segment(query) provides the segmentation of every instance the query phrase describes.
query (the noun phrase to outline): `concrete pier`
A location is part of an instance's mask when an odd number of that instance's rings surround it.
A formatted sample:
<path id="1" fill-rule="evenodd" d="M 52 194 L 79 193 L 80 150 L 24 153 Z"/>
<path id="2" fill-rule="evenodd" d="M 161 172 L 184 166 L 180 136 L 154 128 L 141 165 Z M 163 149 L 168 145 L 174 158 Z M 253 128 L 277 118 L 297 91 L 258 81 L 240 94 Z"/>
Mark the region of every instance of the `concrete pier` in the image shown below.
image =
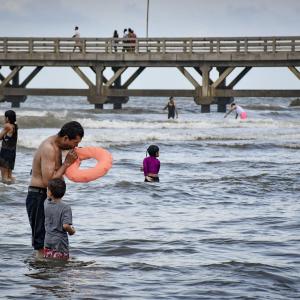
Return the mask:
<path id="1" fill-rule="evenodd" d="M 251 69 L 264 67 L 273 68 L 288 68 L 300 80 L 300 36 L 287 36 L 285 37 L 228 37 L 206 38 L 158 38 L 129 40 L 106 38 L 84 38 L 80 39 L 82 47 L 73 52 L 75 40 L 71 38 L 37 38 L 33 37 L 25 38 L 0 38 L 0 67 L 10 67 L 10 72 L 6 77 L 0 72 L 0 101 L 8 101 L 15 107 L 25 100 L 28 95 L 86 96 L 89 102 L 97 109 L 103 109 L 105 104 L 112 103 L 115 109 L 121 109 L 123 104 L 127 102 L 130 96 L 165 97 L 173 96 L 178 97 L 192 97 L 197 104 L 201 105 L 201 112 L 209 112 L 211 104 L 217 104 L 219 112 L 225 112 L 227 104 L 233 101 L 233 97 L 300 97 L 300 90 L 236 90 L 235 85 L 242 80 L 246 80 L 246 75 Z M 172 90 L 160 89 L 149 90 L 143 89 L 130 89 L 130 85 L 148 67 L 155 68 L 171 68 L 180 72 L 192 85 L 194 89 L 186 90 L 170 89 Z M 27 88 L 28 83 L 32 81 L 43 68 L 58 67 L 72 68 L 75 72 L 88 87 L 84 89 L 73 89 Z M 36 67 L 33 71 L 20 84 L 20 72 L 27 67 Z M 82 70 L 83 66 L 93 69 L 94 78 L 90 78 Z M 125 81 L 121 77 L 131 68 L 136 68 L 135 72 Z M 237 68 L 241 68 L 240 72 L 228 83 L 228 76 Z M 217 79 L 213 80 L 210 75 L 214 67 L 219 74 Z M 188 69 L 193 67 L 200 76 L 201 80 L 197 79 Z M 113 74 L 110 78 L 106 78 L 105 71 L 108 67 L 112 69 Z"/>

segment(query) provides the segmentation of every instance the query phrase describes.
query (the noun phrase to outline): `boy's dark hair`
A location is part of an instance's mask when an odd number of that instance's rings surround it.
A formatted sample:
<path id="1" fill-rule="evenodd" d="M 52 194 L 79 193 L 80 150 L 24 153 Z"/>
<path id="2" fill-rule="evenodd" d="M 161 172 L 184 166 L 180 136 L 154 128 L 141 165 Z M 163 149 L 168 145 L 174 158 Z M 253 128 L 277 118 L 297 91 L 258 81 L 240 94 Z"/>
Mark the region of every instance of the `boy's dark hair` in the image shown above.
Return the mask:
<path id="1" fill-rule="evenodd" d="M 233 102 L 232 104 L 231 102 L 231 107 L 237 104 Z"/>
<path id="2" fill-rule="evenodd" d="M 52 194 L 55 199 L 59 199 L 63 197 L 65 193 L 66 189 L 66 186 L 65 181 L 60 178 L 55 178 L 48 181 L 48 188 L 49 190 Z"/>
<path id="3" fill-rule="evenodd" d="M 75 30 L 78 30 L 79 29 L 78 26 L 75 26 Z"/>
<path id="4" fill-rule="evenodd" d="M 150 156 L 155 157 L 157 152 L 159 152 L 159 147 L 155 145 L 150 145 L 147 150 L 147 152 L 148 152 Z"/>
<path id="5" fill-rule="evenodd" d="M 70 140 L 75 139 L 76 139 L 77 136 L 79 136 L 82 138 L 84 135 L 84 130 L 80 123 L 75 121 L 71 121 L 63 125 L 58 134 L 58 136 L 62 137 L 67 136 Z"/>

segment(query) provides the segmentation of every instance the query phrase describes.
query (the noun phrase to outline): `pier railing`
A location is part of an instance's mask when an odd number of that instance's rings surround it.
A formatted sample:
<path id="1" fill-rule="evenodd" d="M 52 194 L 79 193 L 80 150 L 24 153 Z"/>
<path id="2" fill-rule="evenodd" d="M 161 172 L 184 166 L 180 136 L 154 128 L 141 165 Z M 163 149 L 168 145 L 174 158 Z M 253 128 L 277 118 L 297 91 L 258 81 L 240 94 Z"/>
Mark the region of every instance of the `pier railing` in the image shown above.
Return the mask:
<path id="1" fill-rule="evenodd" d="M 71 53 L 74 51 L 77 53 L 102 53 L 106 54 L 117 53 L 131 53 L 139 54 L 151 52 L 163 54 L 168 53 L 217 53 L 268 53 L 287 52 L 291 53 L 300 51 L 300 36 L 294 36 L 290 37 L 251 37 L 201 38 L 151 38 L 147 39 L 143 38 L 131 39 L 97 38 L 82 38 L 78 39 L 70 38 L 38 38 L 40 37 L 24 38 L 0 37 L 0 53 L 52 53 L 56 54 L 63 53 Z"/>
<path id="2" fill-rule="evenodd" d="M 226 111 L 226 103 L 232 102 L 232 97 L 300 97 L 300 90 L 240 90 L 234 89 L 237 85 L 253 67 L 281 67 L 288 68 L 300 81 L 300 36 L 272 37 L 236 37 L 178 38 L 93 38 L 31 37 L 0 37 L 0 67 L 6 67 L 7 74 L 0 72 L 0 101 L 6 101 L 11 102 L 13 107 L 20 106 L 21 102 L 25 101 L 28 95 L 87 96 L 89 102 L 98 108 L 107 103 L 113 103 L 115 108 L 119 108 L 132 96 L 142 96 L 163 97 L 168 96 L 193 97 L 195 102 L 201 105 L 203 113 L 209 111 L 209 106 L 217 101 L 219 111 Z M 131 89 L 130 86 L 146 68 L 153 67 L 170 68 L 177 69 L 189 82 L 193 88 L 189 90 L 143 89 Z M 89 88 L 83 89 L 27 88 L 30 83 L 44 67 L 70 67 Z M 26 76 L 24 80 L 20 80 L 21 72 Z M 211 76 L 212 69 L 218 73 L 215 79 L 215 74 Z M 110 67 L 113 74 L 106 72 Z M 27 67 L 33 67 L 32 71 Z"/>

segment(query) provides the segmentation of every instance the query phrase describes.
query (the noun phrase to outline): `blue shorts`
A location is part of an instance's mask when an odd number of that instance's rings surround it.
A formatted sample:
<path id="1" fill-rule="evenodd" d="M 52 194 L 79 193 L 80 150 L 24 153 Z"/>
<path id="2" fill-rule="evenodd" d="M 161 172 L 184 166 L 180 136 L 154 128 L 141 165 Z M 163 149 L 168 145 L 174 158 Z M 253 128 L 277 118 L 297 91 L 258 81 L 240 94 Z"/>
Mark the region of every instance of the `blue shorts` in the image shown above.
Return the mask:
<path id="1" fill-rule="evenodd" d="M 34 187 L 30 186 L 28 189 L 28 194 L 26 200 L 26 207 L 28 216 L 32 231 L 32 245 L 35 250 L 39 250 L 44 248 L 45 229 L 44 202 L 47 197 L 47 189 L 45 188 Z"/>

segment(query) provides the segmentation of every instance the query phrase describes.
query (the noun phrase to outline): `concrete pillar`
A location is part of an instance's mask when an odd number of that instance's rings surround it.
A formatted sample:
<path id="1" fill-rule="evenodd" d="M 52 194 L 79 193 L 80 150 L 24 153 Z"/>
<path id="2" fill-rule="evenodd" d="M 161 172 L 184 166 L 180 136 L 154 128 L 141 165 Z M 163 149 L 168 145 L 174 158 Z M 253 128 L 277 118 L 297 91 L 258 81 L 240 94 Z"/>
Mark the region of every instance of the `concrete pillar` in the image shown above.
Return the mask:
<path id="1" fill-rule="evenodd" d="M 122 103 L 120 102 L 117 102 L 113 103 L 113 109 L 122 109 Z"/>
<path id="2" fill-rule="evenodd" d="M 102 104 L 95 104 L 94 107 L 95 105 L 95 109 L 101 109 L 102 110 L 104 105 Z"/>
<path id="3" fill-rule="evenodd" d="M 12 96 L 5 96 L 5 101 L 10 102 L 11 102 L 11 107 L 14 108 L 18 108 L 20 107 L 20 103 L 25 101 L 27 98 L 28 97 L 24 95 L 16 96 L 10 95 Z M 12 82 L 11 87 L 16 88 L 20 87 L 19 78 L 19 73 L 18 71 L 12 79 Z M 16 67 L 13 66 L 10 66 L 11 71 L 12 70 Z"/>
<path id="4" fill-rule="evenodd" d="M 103 75 L 104 67 L 102 66 L 96 66 L 95 70 L 96 72 L 96 96 L 100 97 L 102 93 L 103 81 Z"/>
<path id="5" fill-rule="evenodd" d="M 226 98 L 228 97 L 221 97 L 223 98 L 218 98 L 217 103 L 217 112 L 225 113 L 226 112 L 226 108 L 227 104 L 231 103 L 232 101 L 233 103 L 232 97 Z"/>
<path id="6" fill-rule="evenodd" d="M 95 71 L 96 78 L 95 82 L 96 84 L 92 95 L 88 96 L 88 101 L 92 104 L 94 104 L 94 108 L 97 109 L 102 110 L 104 107 L 104 103 L 106 103 L 106 98 L 107 97 L 103 96 L 103 72 L 105 68 L 103 66 L 99 65 L 98 65 L 94 67 L 93 68 L 94 73 Z M 79 74 L 83 80 L 84 78 L 83 74 L 79 73 Z M 93 87 L 90 87 L 90 89 L 93 89 Z"/>
<path id="7" fill-rule="evenodd" d="M 202 77 L 202 96 L 205 100 L 205 98 L 209 98 L 210 94 L 209 90 L 210 88 L 210 82 L 209 74 L 211 69 L 209 66 L 205 65 L 201 67 Z M 204 113 L 209 113 L 210 111 L 210 104 L 201 104 L 201 112 Z"/>
<path id="8" fill-rule="evenodd" d="M 225 113 L 226 111 L 226 105 L 232 102 L 233 102 L 233 97 L 219 97 L 217 98 L 216 99 L 217 107 L 217 111 L 220 112 Z M 224 81 L 219 84 L 218 88 L 223 89 L 227 88 L 226 87 L 226 78 Z M 217 71 L 219 72 L 219 77 L 226 69 L 226 67 L 217 67 Z"/>
<path id="9" fill-rule="evenodd" d="M 113 109 L 122 109 L 122 105 L 123 103 L 127 103 L 129 99 L 130 98 L 126 96 L 122 97 L 118 96 L 120 97 L 108 97 L 108 99 L 109 99 L 107 103 L 109 103 L 113 104 Z M 112 89 L 116 89 L 121 88 L 122 84 L 121 83 L 121 74 L 114 82 L 112 88 Z M 115 73 L 121 68 L 117 67 L 112 67 L 112 69 L 114 72 Z"/>
<path id="10" fill-rule="evenodd" d="M 210 113 L 210 105 L 204 104 L 206 105 L 202 104 L 201 107 L 201 113 Z"/>

